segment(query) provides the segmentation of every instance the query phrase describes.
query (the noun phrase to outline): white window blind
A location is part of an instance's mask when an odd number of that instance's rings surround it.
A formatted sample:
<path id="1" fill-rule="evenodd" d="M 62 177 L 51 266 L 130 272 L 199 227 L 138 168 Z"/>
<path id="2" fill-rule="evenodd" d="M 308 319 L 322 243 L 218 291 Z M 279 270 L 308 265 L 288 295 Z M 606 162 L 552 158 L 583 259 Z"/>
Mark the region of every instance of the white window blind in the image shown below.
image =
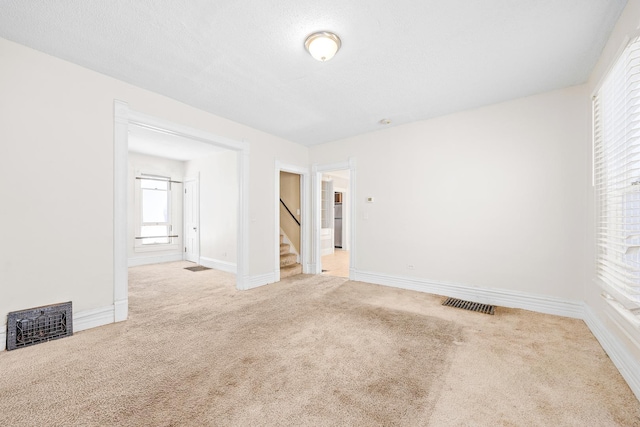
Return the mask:
<path id="1" fill-rule="evenodd" d="M 628 310 L 636 311 L 640 306 L 640 42 L 637 37 L 629 44 L 604 80 L 593 101 L 594 179 L 597 201 L 597 221 L 596 238 L 597 250 L 596 273 L 598 280 L 608 294 Z"/>
<path id="2" fill-rule="evenodd" d="M 170 244 L 171 240 L 169 236 L 171 232 L 170 209 L 170 195 L 171 185 L 169 177 L 161 177 L 153 176 L 148 179 L 140 178 L 140 203 L 141 211 L 140 232 L 139 236 L 145 238 L 141 239 L 141 245 L 147 245 Z"/>

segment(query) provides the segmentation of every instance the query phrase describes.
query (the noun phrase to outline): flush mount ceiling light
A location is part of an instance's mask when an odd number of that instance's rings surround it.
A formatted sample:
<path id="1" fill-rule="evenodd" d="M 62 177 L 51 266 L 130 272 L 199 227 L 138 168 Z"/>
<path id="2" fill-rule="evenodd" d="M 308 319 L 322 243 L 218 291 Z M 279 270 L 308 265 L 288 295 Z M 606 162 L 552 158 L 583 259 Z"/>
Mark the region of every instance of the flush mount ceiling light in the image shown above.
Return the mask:
<path id="1" fill-rule="evenodd" d="M 317 32 L 308 36 L 305 42 L 305 47 L 312 57 L 319 61 L 327 61 L 331 59 L 341 47 L 341 40 L 336 34 L 328 32 Z"/>

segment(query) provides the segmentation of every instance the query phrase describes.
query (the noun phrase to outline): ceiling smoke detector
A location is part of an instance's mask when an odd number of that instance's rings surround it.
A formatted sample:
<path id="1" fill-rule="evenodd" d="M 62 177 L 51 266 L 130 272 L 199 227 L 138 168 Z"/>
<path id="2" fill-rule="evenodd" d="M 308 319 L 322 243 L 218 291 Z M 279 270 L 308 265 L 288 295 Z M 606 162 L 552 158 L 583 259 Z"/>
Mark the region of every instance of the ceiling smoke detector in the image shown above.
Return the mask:
<path id="1" fill-rule="evenodd" d="M 337 52 L 341 46 L 341 40 L 336 34 L 324 31 L 314 33 L 308 36 L 305 42 L 305 47 L 312 57 L 319 61 L 324 62 L 330 60 Z"/>

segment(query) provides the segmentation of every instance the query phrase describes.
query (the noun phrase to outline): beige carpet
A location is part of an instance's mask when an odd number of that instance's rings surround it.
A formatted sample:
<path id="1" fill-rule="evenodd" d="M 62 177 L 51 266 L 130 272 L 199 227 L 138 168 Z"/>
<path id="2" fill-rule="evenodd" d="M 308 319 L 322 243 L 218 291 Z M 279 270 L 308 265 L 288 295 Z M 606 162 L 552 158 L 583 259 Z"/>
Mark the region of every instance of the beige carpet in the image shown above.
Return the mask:
<path id="1" fill-rule="evenodd" d="M 441 297 L 355 282 L 335 277 L 301 275 L 273 285 L 244 292 L 234 291 L 231 275 L 213 270 L 194 272 L 184 270 L 185 262 L 131 268 L 130 272 L 130 319 L 126 322 L 77 333 L 72 337 L 0 354 L 0 425 L 108 426 L 113 425 L 142 426 L 378 426 L 640 426 L 640 404 L 582 321 L 498 307 L 495 317 L 441 306 Z"/>

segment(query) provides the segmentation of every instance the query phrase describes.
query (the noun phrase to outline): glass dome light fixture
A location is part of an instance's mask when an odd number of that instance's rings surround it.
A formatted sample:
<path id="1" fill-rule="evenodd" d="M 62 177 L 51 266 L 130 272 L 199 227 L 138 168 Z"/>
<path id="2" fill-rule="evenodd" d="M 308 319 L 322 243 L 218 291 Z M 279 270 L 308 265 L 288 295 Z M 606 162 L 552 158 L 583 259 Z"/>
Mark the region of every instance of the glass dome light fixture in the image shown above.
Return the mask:
<path id="1" fill-rule="evenodd" d="M 305 42 L 305 47 L 312 57 L 319 61 L 324 62 L 331 59 L 341 47 L 341 40 L 336 34 L 329 32 L 323 31 L 314 33 L 308 36 Z"/>

